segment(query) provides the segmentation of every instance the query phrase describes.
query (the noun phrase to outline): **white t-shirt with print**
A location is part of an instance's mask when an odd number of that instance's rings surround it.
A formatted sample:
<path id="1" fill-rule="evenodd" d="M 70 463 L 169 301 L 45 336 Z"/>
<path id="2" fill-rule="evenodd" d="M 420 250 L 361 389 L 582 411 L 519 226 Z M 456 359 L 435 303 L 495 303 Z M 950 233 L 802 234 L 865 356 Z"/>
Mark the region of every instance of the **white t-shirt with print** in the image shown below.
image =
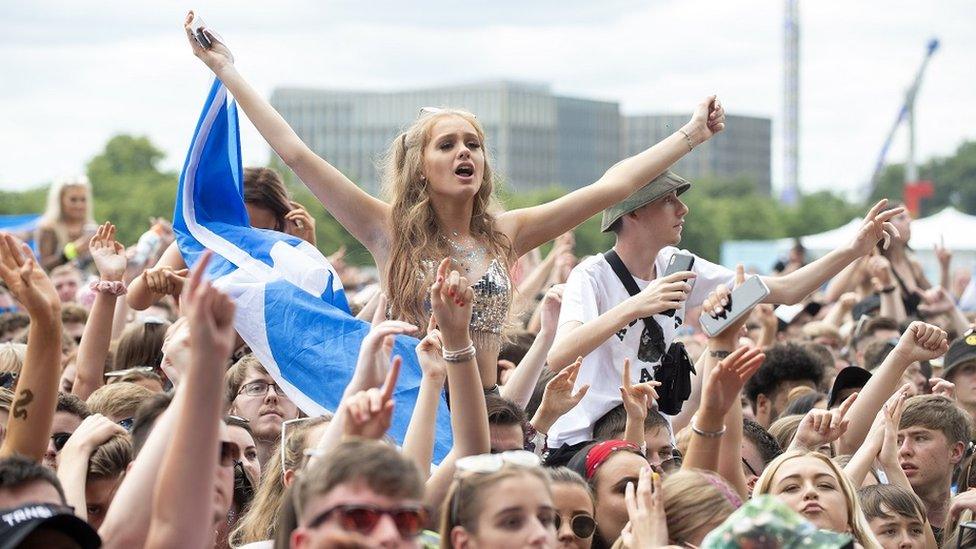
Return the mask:
<path id="1" fill-rule="evenodd" d="M 552 426 L 548 434 L 548 447 L 553 448 L 566 444 L 574 444 L 592 439 L 592 425 L 607 412 L 621 403 L 619 390 L 624 358 L 630 358 L 632 382 L 637 383 L 653 379 L 653 368 L 660 362 L 650 363 L 641 361 L 636 357 L 644 322 L 639 319 L 618 332 L 584 358 L 576 383 L 576 388 L 588 383 L 591 387 L 581 402 Z M 563 293 L 559 325 L 572 321 L 587 323 L 629 298 L 629 294 L 602 254 L 598 254 L 583 261 L 572 270 Z M 669 347 L 685 317 L 685 310 L 699 307 L 709 293 L 720 285 L 732 286 L 735 272 L 696 256 L 692 270 L 697 274 L 689 297 L 673 317 L 658 314 L 653 317 L 662 328 L 665 344 Z M 679 251 L 687 255 L 691 252 L 668 246 L 661 250 L 655 260 L 655 273 L 663 274 L 672 256 Z M 642 290 L 651 282 L 634 277 L 638 287 Z"/>

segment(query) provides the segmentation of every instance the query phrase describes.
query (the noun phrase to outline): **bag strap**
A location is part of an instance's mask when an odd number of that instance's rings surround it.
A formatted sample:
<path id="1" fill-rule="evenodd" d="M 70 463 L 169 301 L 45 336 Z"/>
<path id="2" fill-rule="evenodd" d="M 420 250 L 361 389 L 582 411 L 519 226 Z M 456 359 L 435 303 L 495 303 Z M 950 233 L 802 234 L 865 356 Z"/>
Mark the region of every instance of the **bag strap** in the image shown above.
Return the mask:
<path id="1" fill-rule="evenodd" d="M 641 291 L 633 277 L 613 248 L 603 254 L 605 259 L 610 265 L 616 275 L 631 296 L 635 296 Z M 642 319 L 647 329 L 652 330 L 656 329 L 660 331 L 660 327 L 652 317 L 646 317 Z M 649 323 L 655 323 L 654 327 Z"/>

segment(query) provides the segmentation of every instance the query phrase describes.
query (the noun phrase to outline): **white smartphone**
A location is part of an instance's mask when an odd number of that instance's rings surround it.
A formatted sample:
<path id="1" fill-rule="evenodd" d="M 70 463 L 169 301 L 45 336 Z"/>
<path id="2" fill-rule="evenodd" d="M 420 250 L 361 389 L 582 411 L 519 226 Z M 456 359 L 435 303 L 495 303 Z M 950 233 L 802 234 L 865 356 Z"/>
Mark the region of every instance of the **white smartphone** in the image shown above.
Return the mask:
<path id="1" fill-rule="evenodd" d="M 190 27 L 195 38 L 201 47 L 208 50 L 212 45 L 211 41 L 203 30 L 205 23 L 202 18 L 195 13 L 190 23 Z"/>
<path id="2" fill-rule="evenodd" d="M 699 319 L 702 329 L 708 336 L 712 337 L 722 332 L 731 324 L 746 314 L 756 305 L 769 295 L 770 291 L 759 276 L 751 276 L 742 285 L 733 290 L 730 296 L 729 303 L 723 315 L 716 317 L 709 313 L 703 311 Z"/>

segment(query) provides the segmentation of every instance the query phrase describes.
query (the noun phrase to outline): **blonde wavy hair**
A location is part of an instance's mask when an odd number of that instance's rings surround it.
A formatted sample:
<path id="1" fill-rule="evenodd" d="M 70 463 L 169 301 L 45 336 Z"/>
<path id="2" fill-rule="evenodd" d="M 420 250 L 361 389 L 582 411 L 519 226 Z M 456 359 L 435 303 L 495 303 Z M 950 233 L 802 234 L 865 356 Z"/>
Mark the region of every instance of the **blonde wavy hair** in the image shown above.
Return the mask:
<path id="1" fill-rule="evenodd" d="M 847 505 L 847 520 L 848 532 L 866 549 L 882 549 L 868 523 L 860 504 L 857 490 L 842 469 L 829 457 L 821 453 L 802 450 L 793 450 L 780 455 L 769 464 L 756 482 L 753 493 L 753 497 L 764 494 L 771 494 L 772 482 L 779 468 L 787 461 L 798 458 L 807 457 L 815 458 L 825 463 L 837 479 Z"/>
<path id="2" fill-rule="evenodd" d="M 287 441 L 279 441 L 285 444 L 285 464 L 282 463 L 280 446 L 276 446 L 266 464 L 250 506 L 229 536 L 230 546 L 235 548 L 254 542 L 275 539 L 278 520 L 285 499 L 286 487 L 284 481 L 285 470 L 298 470 L 302 465 L 305 458 L 304 451 L 310 444 L 308 437 L 311 430 L 327 421 L 326 417 L 315 417 L 305 421 L 299 422 L 289 429 Z"/>
<path id="3" fill-rule="evenodd" d="M 427 323 L 428 314 L 424 306 L 426 293 L 432 282 L 430 269 L 423 262 L 430 261 L 436 262 L 451 254 L 447 242 L 438 236 L 442 234 L 427 189 L 427 182 L 422 178 L 425 149 L 431 138 L 431 131 L 436 122 L 446 117 L 458 117 L 468 122 L 474 129 L 486 154 L 483 179 L 474 200 L 469 232 L 495 257 L 503 259 L 507 271 L 516 260 L 513 244 L 508 237 L 496 228 L 494 214 L 498 209 L 494 194 L 494 175 L 490 166 L 483 128 L 475 116 L 467 111 L 455 109 L 440 109 L 432 113 L 422 113 L 419 118 L 394 140 L 382 164 L 384 193 L 391 204 L 391 233 L 390 255 L 386 272 L 385 285 L 391 316 L 424 327 Z"/>
<path id="4" fill-rule="evenodd" d="M 724 522 L 739 507 L 730 498 L 733 489 L 727 485 L 723 479 L 709 472 L 693 469 L 685 469 L 669 475 L 663 482 L 665 514 L 670 541 L 677 545 L 699 541 L 691 539 L 694 533 L 704 525 L 712 524 L 716 527 Z"/>

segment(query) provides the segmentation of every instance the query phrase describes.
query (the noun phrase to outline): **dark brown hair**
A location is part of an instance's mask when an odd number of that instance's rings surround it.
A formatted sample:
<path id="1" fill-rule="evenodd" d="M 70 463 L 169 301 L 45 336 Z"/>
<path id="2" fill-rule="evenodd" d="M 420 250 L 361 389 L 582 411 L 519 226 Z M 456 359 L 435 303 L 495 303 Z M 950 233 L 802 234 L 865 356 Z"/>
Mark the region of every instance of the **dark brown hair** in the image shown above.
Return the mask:
<path id="1" fill-rule="evenodd" d="M 276 221 L 275 231 L 283 231 L 286 224 L 285 216 L 292 208 L 290 200 L 280 175 L 272 169 L 261 167 L 249 167 L 244 169 L 244 203 L 257 206 L 271 211 Z"/>

